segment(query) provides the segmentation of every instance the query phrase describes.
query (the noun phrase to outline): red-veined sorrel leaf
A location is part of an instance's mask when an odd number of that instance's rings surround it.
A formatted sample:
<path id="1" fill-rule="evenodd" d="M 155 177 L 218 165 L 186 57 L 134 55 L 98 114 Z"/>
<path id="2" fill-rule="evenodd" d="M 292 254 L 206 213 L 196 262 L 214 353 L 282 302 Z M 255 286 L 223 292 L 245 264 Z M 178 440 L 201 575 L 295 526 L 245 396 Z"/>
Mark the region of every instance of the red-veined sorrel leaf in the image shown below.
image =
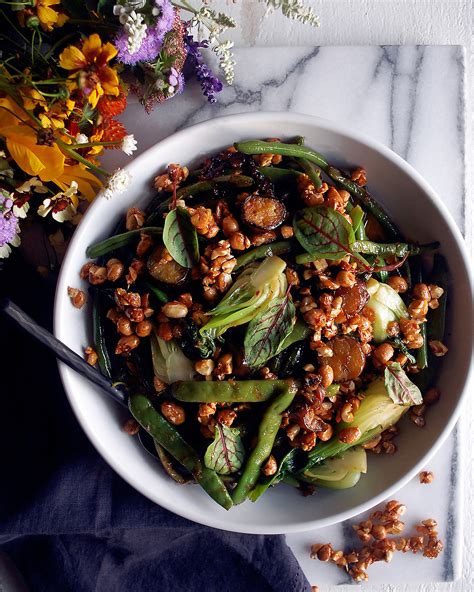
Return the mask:
<path id="1" fill-rule="evenodd" d="M 269 359 L 277 354 L 281 345 L 285 339 L 291 332 L 296 319 L 294 306 L 287 293 L 284 297 L 273 300 L 269 307 L 257 316 L 249 323 L 244 340 L 244 349 L 246 362 L 252 368 L 259 368 Z"/>
<path id="2" fill-rule="evenodd" d="M 208 447 L 205 454 L 204 461 L 207 468 L 214 470 L 219 474 L 230 474 L 239 470 L 243 463 L 245 452 L 240 436 L 238 428 L 231 428 L 217 422 L 215 428 L 214 440 Z"/>
<path id="3" fill-rule="evenodd" d="M 423 403 L 422 395 L 420 390 L 408 377 L 400 364 L 395 362 L 387 366 L 384 373 L 384 380 L 386 389 L 388 394 L 394 403 L 401 405 L 419 405 Z"/>
<path id="4" fill-rule="evenodd" d="M 197 234 L 195 229 L 191 222 L 190 216 L 187 210 L 181 207 L 177 207 L 169 212 L 166 216 L 163 231 L 163 242 L 173 259 L 183 267 L 190 268 L 199 260 L 199 248 Z"/>
<path id="5" fill-rule="evenodd" d="M 338 212 L 325 206 L 317 206 L 306 208 L 296 212 L 293 225 L 296 238 L 304 249 L 309 253 L 317 257 L 334 260 L 339 259 L 348 254 L 353 255 L 351 247 L 355 240 L 354 231 L 350 223 Z"/>

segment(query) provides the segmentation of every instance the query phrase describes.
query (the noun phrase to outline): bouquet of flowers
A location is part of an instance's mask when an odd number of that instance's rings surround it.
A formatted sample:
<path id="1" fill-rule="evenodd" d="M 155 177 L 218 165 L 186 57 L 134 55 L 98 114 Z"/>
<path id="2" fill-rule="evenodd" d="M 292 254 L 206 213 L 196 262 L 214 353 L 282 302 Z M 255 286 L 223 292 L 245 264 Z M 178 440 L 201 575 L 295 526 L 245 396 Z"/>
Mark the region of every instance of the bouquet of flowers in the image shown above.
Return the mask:
<path id="1" fill-rule="evenodd" d="M 129 92 L 137 95 L 147 112 L 182 93 L 187 80 L 196 78 L 209 102 L 214 102 L 224 85 L 206 63 L 205 51 L 216 54 L 225 82 L 232 84 L 234 61 L 231 51 L 232 43 L 222 39 L 222 35 L 236 24 L 229 16 L 211 9 L 205 2 L 197 7 L 183 0 L 0 0 L 0 14 L 3 30 L 0 34 L 0 257 L 6 258 L 20 242 L 20 229 L 34 217 L 43 220 L 52 243 L 57 242 L 57 224 L 62 224 L 61 241 L 70 236 L 88 204 L 101 189 L 106 198 L 126 188 L 130 180 L 127 171 L 119 169 L 111 173 L 100 167 L 100 155 L 106 149 L 119 149 L 131 156 L 137 147 L 136 141 L 119 120 L 119 116 L 126 109 Z M 270 10 L 279 9 L 286 16 L 317 27 L 317 17 L 299 0 L 261 0 Z"/>

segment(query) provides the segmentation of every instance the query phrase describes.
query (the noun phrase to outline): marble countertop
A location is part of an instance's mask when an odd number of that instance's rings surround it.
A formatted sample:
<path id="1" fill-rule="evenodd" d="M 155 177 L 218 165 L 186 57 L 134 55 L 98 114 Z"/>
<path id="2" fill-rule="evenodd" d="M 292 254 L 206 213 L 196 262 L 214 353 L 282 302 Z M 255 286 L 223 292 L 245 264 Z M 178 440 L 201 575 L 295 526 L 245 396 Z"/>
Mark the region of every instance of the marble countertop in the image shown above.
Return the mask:
<path id="1" fill-rule="evenodd" d="M 333 119 L 375 137 L 406 159 L 437 189 L 462 231 L 469 230 L 471 225 L 466 223 L 469 204 L 465 198 L 465 52 L 460 46 L 361 46 L 357 47 L 241 48 L 236 51 L 237 64 L 235 83 L 222 92 L 218 104 L 213 106 L 201 98 L 197 87 L 188 88 L 184 95 L 159 107 L 149 116 L 140 113 L 141 106 L 130 104 L 123 118 L 128 129 L 136 135 L 141 152 L 174 131 L 219 115 L 250 111 L 295 111 Z M 460 437 L 461 425 L 426 468 L 436 473 L 435 483 L 424 487 L 415 479 L 395 496 L 408 506 L 407 525 L 429 517 L 437 518 L 445 551 L 435 562 L 410 555 L 397 556 L 390 565 L 378 565 L 369 570 L 370 582 L 364 589 L 404 592 L 414 585 L 416 590 L 432 589 L 435 582 L 452 582 L 462 576 L 462 526 L 468 540 L 470 527 L 462 513 L 462 491 Z M 309 559 L 309 545 L 314 542 L 334 542 L 337 546 L 351 539 L 354 520 L 314 532 L 288 536 L 287 540 L 311 582 L 328 591 L 335 584 L 340 592 L 349 581 L 341 571 L 332 566 Z M 115 151 L 108 155 L 111 164 L 119 164 L 120 155 Z M 469 565 L 470 545 L 463 561 Z M 258 64 L 258 68 L 248 68 L 250 61 Z M 445 182 L 447 170 L 450 176 L 449 187 Z"/>

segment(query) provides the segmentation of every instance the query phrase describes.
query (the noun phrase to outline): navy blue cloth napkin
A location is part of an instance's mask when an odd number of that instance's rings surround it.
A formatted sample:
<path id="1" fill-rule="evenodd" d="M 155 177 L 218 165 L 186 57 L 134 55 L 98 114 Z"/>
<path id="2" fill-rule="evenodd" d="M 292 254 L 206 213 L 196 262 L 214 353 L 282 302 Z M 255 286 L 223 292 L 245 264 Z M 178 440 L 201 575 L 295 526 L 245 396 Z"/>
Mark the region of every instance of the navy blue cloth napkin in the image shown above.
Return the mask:
<path id="1" fill-rule="evenodd" d="M 70 409 L 61 385 L 54 358 L 27 336 L 12 328 L 4 319 L 0 319 L 0 476 L 0 548 L 10 556 L 33 592 L 117 592 L 121 591 L 202 592 L 308 592 L 310 587 L 283 537 L 242 535 L 204 527 L 181 518 L 152 503 L 128 485 L 106 465 L 83 434 Z M 46 282 L 18 264 L 0 272 L 0 295 L 7 294 L 44 326 L 50 327 L 54 284 Z"/>

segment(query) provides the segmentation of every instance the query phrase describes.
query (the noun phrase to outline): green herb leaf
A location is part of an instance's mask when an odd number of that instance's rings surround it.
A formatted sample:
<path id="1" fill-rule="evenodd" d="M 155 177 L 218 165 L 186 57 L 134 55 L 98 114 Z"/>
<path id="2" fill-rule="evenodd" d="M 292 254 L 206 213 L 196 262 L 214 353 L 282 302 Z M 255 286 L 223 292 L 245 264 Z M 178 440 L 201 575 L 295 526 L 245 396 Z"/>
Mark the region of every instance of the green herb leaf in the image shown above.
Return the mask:
<path id="1" fill-rule="evenodd" d="M 262 366 L 269 359 L 278 353 L 282 344 L 289 334 L 291 333 L 296 320 L 295 312 L 295 308 L 288 294 L 283 297 L 274 299 L 269 307 L 252 319 L 248 326 L 245 337 L 244 344 L 245 359 L 250 367 L 256 369 Z"/>
<path id="2" fill-rule="evenodd" d="M 354 231 L 350 223 L 338 212 L 325 206 L 317 206 L 308 208 L 296 212 L 293 225 L 296 238 L 304 249 L 313 256 L 333 260 L 339 259 L 348 254 L 353 255 L 352 250 L 352 246 L 355 240 Z"/>
<path id="3" fill-rule="evenodd" d="M 195 229 L 191 222 L 190 216 L 187 210 L 181 207 L 175 209 L 170 211 L 166 216 L 163 231 L 163 242 L 173 259 L 183 267 L 190 268 L 199 260 L 199 248 L 197 234 Z"/>
<path id="4" fill-rule="evenodd" d="M 214 441 L 209 446 L 206 451 L 204 458 L 204 462 L 206 467 L 215 471 L 219 474 L 230 474 L 239 470 L 243 463 L 245 452 L 238 428 L 230 428 L 224 425 L 217 423 L 215 427 Z"/>
<path id="5" fill-rule="evenodd" d="M 420 390 L 408 377 L 400 364 L 395 362 L 387 366 L 384 373 L 384 380 L 386 391 L 394 403 L 401 405 L 418 405 L 423 403 L 422 395 Z"/>

